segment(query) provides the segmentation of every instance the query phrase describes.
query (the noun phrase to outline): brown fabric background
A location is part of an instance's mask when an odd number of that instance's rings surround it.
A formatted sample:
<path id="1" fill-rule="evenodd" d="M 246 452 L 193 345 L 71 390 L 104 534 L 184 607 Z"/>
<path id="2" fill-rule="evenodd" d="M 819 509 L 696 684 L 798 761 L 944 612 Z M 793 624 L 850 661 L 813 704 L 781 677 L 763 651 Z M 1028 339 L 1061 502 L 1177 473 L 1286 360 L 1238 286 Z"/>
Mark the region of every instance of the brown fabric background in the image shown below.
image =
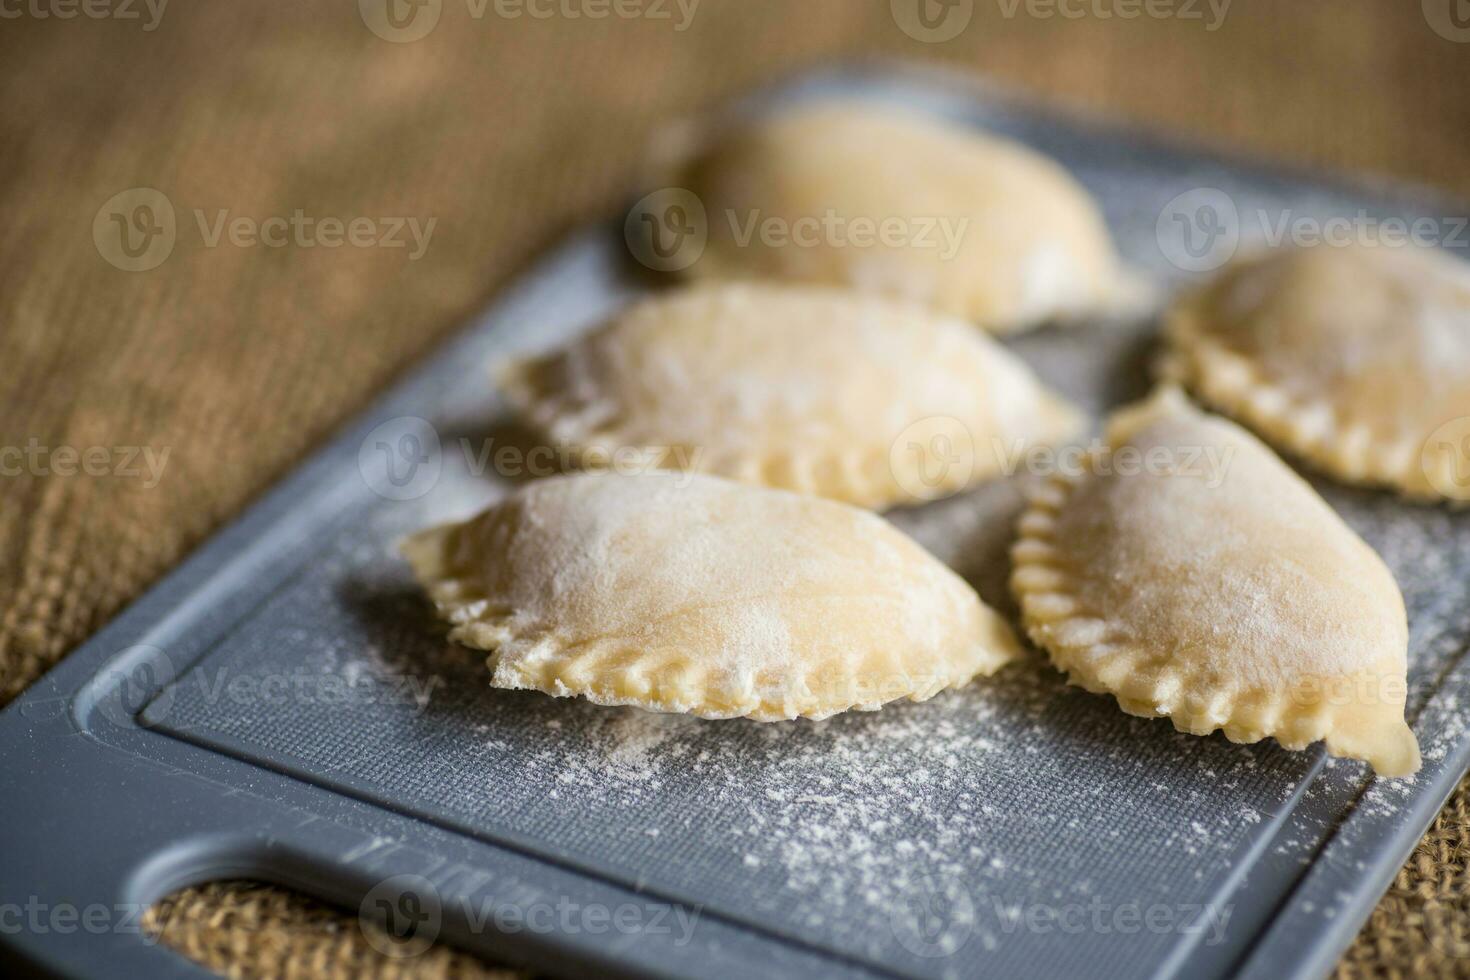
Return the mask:
<path id="1" fill-rule="evenodd" d="M 563 232 L 616 206 L 654 125 L 823 59 L 879 54 L 932 60 L 983 74 L 1065 104 L 1314 167 L 1385 172 L 1470 195 L 1470 47 L 1433 32 L 1418 0 L 1235 0 L 1218 31 L 1184 19 L 1005 16 L 1001 0 L 975 0 L 974 21 L 956 40 L 924 45 L 897 30 L 886 0 L 702 0 L 684 32 L 667 20 L 511 19 L 471 16 L 464 0 L 444 0 L 440 24 L 420 42 L 389 44 L 366 29 L 355 2 L 178 2 L 147 32 L 142 20 L 40 17 L 32 0 L 19 18 L 0 19 L 0 446 L 147 447 L 170 453 L 162 482 L 148 489 L 138 477 L 26 475 L 0 477 L 0 702 L 8 701 L 281 474 Z M 232 976 L 481 975 L 474 960 L 443 950 L 405 966 L 375 957 L 349 917 L 264 886 L 228 884 L 186 891 L 152 913 L 169 944 Z M 1342 975 L 1470 974 L 1470 878 L 1467 872 L 1470 788 L 1463 786 L 1395 882 L 1341 967 Z M 403 250 L 203 247 L 192 209 L 262 218 L 301 209 L 314 216 L 433 216 L 439 221 L 426 256 L 410 263 Z M 151 272 L 125 273 L 103 261 L 90 233 L 94 214 L 111 195 L 136 185 L 161 189 L 179 210 L 179 242 L 170 258 Z"/>

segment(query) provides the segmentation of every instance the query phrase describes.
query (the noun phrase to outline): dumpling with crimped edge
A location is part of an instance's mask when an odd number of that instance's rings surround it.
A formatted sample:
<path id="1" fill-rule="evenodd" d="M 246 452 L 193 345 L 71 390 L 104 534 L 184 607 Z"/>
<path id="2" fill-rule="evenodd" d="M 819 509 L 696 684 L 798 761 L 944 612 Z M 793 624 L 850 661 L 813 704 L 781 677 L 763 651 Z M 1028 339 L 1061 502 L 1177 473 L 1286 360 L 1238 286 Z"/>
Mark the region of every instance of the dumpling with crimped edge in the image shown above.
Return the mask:
<path id="1" fill-rule="evenodd" d="M 1269 250 L 1234 263 L 1212 281 L 1180 298 L 1168 317 L 1169 371 L 1212 405 L 1246 423 L 1270 441 L 1345 482 L 1391 487 L 1412 498 L 1470 500 L 1470 481 L 1463 476 L 1465 438 L 1470 435 L 1470 265 L 1432 247 L 1318 246 Z"/>
<path id="2" fill-rule="evenodd" d="M 746 717 L 761 721 L 827 716 L 849 709 L 871 710 L 898 698 L 921 700 L 995 670 L 1021 653 L 1015 636 L 964 581 L 881 517 L 835 502 L 695 475 L 666 472 L 627 475 L 605 472 L 556 477 L 531 483 L 469 521 L 433 528 L 405 540 L 402 550 L 443 616 L 452 624 L 451 639 L 489 652 L 493 685 L 710 718 Z"/>
<path id="3" fill-rule="evenodd" d="M 1074 682 L 1094 692 L 1112 694 L 1126 712 L 1144 716 L 1169 716 L 1180 730 L 1204 735 L 1220 728 L 1232 741 L 1253 742 L 1270 736 L 1291 750 L 1324 739 L 1330 754 L 1369 761 L 1381 776 L 1407 775 L 1420 767 L 1417 740 L 1405 722 L 1407 626 L 1402 596 L 1383 562 L 1305 482 L 1244 429 L 1191 407 L 1175 388 L 1165 388 L 1144 404 L 1117 413 L 1107 429 L 1107 448 L 1090 454 L 1080 472 L 1056 478 L 1036 492 L 1020 520 L 1011 581 L 1028 634 Z"/>
<path id="4" fill-rule="evenodd" d="M 1082 429 L 1083 416 L 1041 384 L 1022 361 L 961 321 L 933 314 L 919 307 L 829 288 L 736 283 L 692 285 L 636 302 L 588 334 L 544 356 L 500 365 L 495 373 L 510 403 L 538 430 L 584 466 L 607 460 L 618 447 L 637 447 L 662 465 L 828 497 L 871 508 L 934 498 L 999 474 L 1024 446 L 1064 441 Z"/>
<path id="5" fill-rule="evenodd" d="M 651 181 L 692 193 L 703 207 L 708 240 L 684 273 L 697 278 L 779 280 L 836 285 L 911 299 L 1001 333 L 1025 329 L 1046 321 L 1135 305 L 1143 294 L 1140 280 L 1123 269 L 1100 211 L 1088 192 L 1059 163 L 1014 141 L 894 107 L 850 101 L 819 101 L 690 137 L 659 166 Z"/>

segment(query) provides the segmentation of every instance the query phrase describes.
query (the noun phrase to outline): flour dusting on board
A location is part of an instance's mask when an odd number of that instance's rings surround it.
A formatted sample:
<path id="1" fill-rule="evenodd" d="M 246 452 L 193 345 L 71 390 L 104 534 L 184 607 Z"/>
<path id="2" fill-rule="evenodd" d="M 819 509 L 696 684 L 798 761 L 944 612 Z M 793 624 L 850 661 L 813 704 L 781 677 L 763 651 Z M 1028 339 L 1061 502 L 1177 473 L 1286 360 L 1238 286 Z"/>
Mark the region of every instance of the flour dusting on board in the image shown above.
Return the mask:
<path id="1" fill-rule="evenodd" d="M 1178 824 L 1149 847 L 1156 865 L 1188 867 L 1200 877 L 1227 872 L 1244 834 L 1263 817 L 1252 807 L 1222 807 L 1214 800 L 1263 783 L 1257 748 L 1169 733 L 1166 723 L 1127 718 L 1102 700 L 1065 686 L 1058 675 L 1035 660 L 1011 666 L 996 678 L 919 704 L 898 703 L 871 714 L 851 714 L 816 723 L 707 722 L 628 709 L 601 709 L 575 702 L 556 703 L 555 713 L 573 715 L 536 754 L 536 766 L 555 773 L 551 795 L 562 805 L 655 815 L 634 835 L 607 838 L 608 851 L 686 838 L 689 818 L 676 804 L 689 786 L 724 815 L 719 833 L 699 833 L 702 857 L 771 885 L 763 899 L 799 932 L 841 932 L 845 942 L 880 947 L 917 929 L 913 905 L 937 894 L 958 895 L 965 919 L 957 928 L 990 947 L 1015 930 L 1014 914 L 1037 903 L 1095 903 L 1088 867 L 1099 839 L 1128 863 L 1143 860 L 1126 829 L 1131 792 L 1174 802 Z M 1073 760 L 1059 750 L 1058 736 L 1104 741 L 1114 788 L 1077 789 Z M 1074 872 L 1059 878 L 1054 867 L 1027 859 L 1028 847 L 1047 839 Z M 1019 778 L 1050 802 L 1044 809 L 1017 809 L 1005 788 Z M 1101 722 L 1081 729 L 1058 723 L 1081 707 Z M 1265 795 L 1266 806 L 1285 802 L 1292 784 L 1284 781 Z M 1161 874 L 1159 900 L 1170 898 Z"/>

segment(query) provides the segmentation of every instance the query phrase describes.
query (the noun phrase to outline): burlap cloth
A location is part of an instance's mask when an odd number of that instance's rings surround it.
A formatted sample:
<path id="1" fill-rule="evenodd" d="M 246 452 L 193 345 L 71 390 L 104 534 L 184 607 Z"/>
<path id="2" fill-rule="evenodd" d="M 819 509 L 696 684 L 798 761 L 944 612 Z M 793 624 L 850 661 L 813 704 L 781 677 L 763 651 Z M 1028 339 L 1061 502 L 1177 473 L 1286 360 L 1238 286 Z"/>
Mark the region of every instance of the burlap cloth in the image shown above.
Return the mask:
<path id="1" fill-rule="evenodd" d="M 60 18 L 50 0 L 4 4 L 0 45 L 0 446 L 105 448 L 90 474 L 62 475 L 41 456 L 4 476 L 0 505 L 0 701 L 12 698 L 280 475 L 566 230 L 615 206 L 654 124 L 818 61 L 864 54 L 902 55 L 962 66 L 1062 102 L 1176 130 L 1218 145 L 1331 168 L 1380 170 L 1470 194 L 1470 47 L 1433 30 L 1418 0 L 1236 1 L 1216 31 L 1197 19 L 1035 16 L 1053 8 L 976 0 L 971 25 L 949 42 L 919 43 L 900 30 L 887 0 L 702 0 L 686 24 L 675 0 L 659 4 L 672 18 L 571 18 L 587 0 L 538 0 L 553 17 L 501 17 L 494 0 L 477 19 L 466 0 L 444 0 L 435 30 L 415 43 L 391 43 L 368 30 L 358 2 L 173 3 L 156 23 L 145 4 L 96 8 L 119 16 Z M 445 949 L 405 964 L 374 955 L 351 917 L 268 887 L 234 883 L 187 890 L 152 912 L 166 942 L 215 969 L 239 976 L 483 975 L 489 968 Z M 1341 966 L 1343 975 L 1470 972 L 1465 785 L 1415 852 Z M 298 207 L 311 217 L 436 217 L 428 251 L 365 247 L 209 247 L 194 218 L 290 216 Z M 178 211 L 177 245 L 157 269 L 128 273 L 109 264 L 94 241 L 93 218 L 113 194 L 142 185 L 162 191 Z M 161 481 L 125 461 L 129 446 L 169 452 Z"/>

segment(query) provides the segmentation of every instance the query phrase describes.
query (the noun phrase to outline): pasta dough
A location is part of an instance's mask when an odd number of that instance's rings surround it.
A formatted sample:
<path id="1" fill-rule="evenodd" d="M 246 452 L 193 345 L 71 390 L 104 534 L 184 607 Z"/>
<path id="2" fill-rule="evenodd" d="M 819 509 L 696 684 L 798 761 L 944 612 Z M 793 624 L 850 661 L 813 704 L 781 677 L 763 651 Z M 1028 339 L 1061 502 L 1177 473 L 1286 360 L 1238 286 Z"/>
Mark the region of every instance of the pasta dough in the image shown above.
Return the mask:
<path id="1" fill-rule="evenodd" d="M 1306 483 L 1242 428 L 1192 408 L 1175 389 L 1164 389 L 1146 404 L 1117 414 L 1108 429 L 1108 454 L 1093 454 L 1083 475 L 1058 480 L 1037 495 L 1020 520 L 1012 583 L 1027 631 L 1072 681 L 1092 691 L 1113 694 L 1125 712 L 1146 716 L 1167 715 L 1180 730 L 1204 735 L 1218 728 L 1239 743 L 1269 737 L 1294 750 L 1322 738 L 1332 754 L 1369 761 L 1380 775 L 1407 775 L 1421 764 L 1416 739 L 1404 720 L 1407 631 L 1403 600 L 1389 570 Z M 1207 449 L 1220 466 L 1213 474 L 1199 462 Z M 1124 452 L 1135 464 L 1125 476 Z"/>
<path id="2" fill-rule="evenodd" d="M 1024 329 L 1050 319 L 1093 311 L 1130 297 L 1138 287 L 1122 270 L 1096 202 L 1059 164 L 1017 143 L 893 109 L 849 103 L 816 103 L 741 126 L 712 139 L 662 176 L 665 183 L 693 193 L 703 207 L 708 234 L 703 253 L 686 271 L 694 277 L 724 279 L 764 278 L 839 285 L 912 299 L 1001 332 Z"/>
<path id="3" fill-rule="evenodd" d="M 1470 331 L 1470 266 L 1435 249 L 1320 246 L 1270 251 L 1230 266 L 1214 281 L 1182 298 L 1169 317 L 1170 371 L 1211 404 L 1245 422 L 1268 439 L 1346 482 L 1392 487 L 1408 497 L 1470 500 Z"/>
<path id="4" fill-rule="evenodd" d="M 502 366 L 498 378 L 509 399 L 534 426 L 581 457 L 608 458 L 618 446 L 638 447 L 665 467 L 688 469 L 819 495 L 873 508 L 941 496 L 1002 472 L 1030 444 L 1062 441 L 1081 430 L 1083 416 L 1041 385 L 1022 361 L 967 325 L 911 306 L 828 288 L 751 284 L 703 284 L 637 302 L 588 335 L 547 356 Z"/>
<path id="5" fill-rule="evenodd" d="M 849 709 L 870 710 L 898 697 L 919 701 L 999 667 L 1020 654 L 1012 632 L 960 578 L 881 518 L 856 508 L 787 492 L 748 487 L 715 478 L 664 472 L 632 476 L 590 472 L 534 482 L 470 521 L 433 528 L 405 541 L 403 551 L 460 643 L 489 651 L 493 685 L 711 718 L 747 717 L 762 721 L 831 715 Z"/>

